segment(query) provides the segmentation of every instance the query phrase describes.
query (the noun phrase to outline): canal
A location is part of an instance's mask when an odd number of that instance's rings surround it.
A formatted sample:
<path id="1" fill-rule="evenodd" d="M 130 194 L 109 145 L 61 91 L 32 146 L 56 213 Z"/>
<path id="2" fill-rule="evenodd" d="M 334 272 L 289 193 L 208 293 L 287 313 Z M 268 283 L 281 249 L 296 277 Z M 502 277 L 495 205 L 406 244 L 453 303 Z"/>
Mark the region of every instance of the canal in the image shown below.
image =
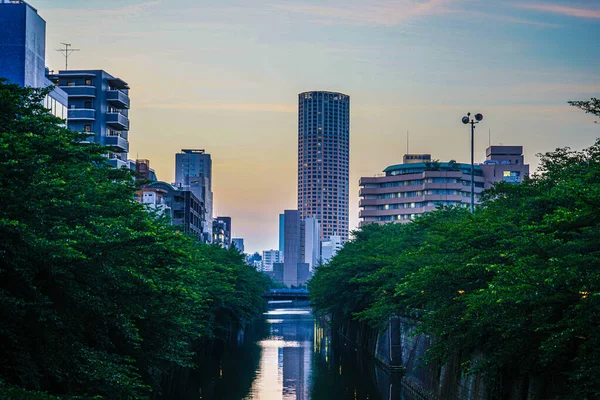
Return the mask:
<path id="1" fill-rule="evenodd" d="M 398 379 L 385 373 L 372 358 L 356 350 L 342 339 L 334 335 L 313 316 L 310 308 L 282 307 L 269 309 L 261 319 L 251 325 L 236 344 L 223 346 L 210 356 L 200 355 L 196 359 L 197 367 L 183 372 L 164 392 L 162 399 L 247 400 L 277 400 L 281 399 L 316 400 L 368 400 L 412 400 L 411 396 L 402 389 Z"/>

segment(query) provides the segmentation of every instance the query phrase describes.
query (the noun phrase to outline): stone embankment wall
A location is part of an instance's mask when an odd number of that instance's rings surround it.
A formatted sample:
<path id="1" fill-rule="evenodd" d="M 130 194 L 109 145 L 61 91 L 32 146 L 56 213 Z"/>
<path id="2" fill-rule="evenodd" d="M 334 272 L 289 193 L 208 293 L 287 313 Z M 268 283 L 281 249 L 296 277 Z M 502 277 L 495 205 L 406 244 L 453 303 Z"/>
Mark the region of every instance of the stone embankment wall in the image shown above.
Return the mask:
<path id="1" fill-rule="evenodd" d="M 487 392 L 481 375 L 471 375 L 465 376 L 461 371 L 457 360 L 443 366 L 425 365 L 421 360 L 432 343 L 432 339 L 424 334 L 413 335 L 417 326 L 414 322 L 401 318 L 392 318 L 389 322 L 387 328 L 382 331 L 378 331 L 363 324 L 353 322 L 340 327 L 339 331 L 344 337 L 373 356 L 382 365 L 390 372 L 400 374 L 404 391 L 410 393 L 412 398 L 427 400 L 446 399 L 469 400 L 485 400 L 490 398 Z"/>
<path id="2" fill-rule="evenodd" d="M 386 328 L 382 330 L 376 330 L 364 324 L 353 321 L 337 328 L 338 332 L 350 342 L 374 357 L 391 374 L 401 376 L 402 392 L 409 394 L 411 398 L 422 400 L 488 400 L 495 399 L 518 400 L 537 400 L 554 397 L 557 393 L 565 393 L 565 378 L 559 371 L 551 376 L 521 376 L 518 371 L 506 371 L 504 376 L 495 377 L 496 387 L 487 387 L 483 374 L 464 374 L 461 369 L 458 357 L 451 359 L 446 365 L 425 365 L 422 360 L 427 350 L 433 342 L 433 338 L 423 334 L 415 334 L 417 322 L 397 317 L 390 319 Z M 473 354 L 470 362 L 475 363 L 482 358 L 482 354 Z"/>

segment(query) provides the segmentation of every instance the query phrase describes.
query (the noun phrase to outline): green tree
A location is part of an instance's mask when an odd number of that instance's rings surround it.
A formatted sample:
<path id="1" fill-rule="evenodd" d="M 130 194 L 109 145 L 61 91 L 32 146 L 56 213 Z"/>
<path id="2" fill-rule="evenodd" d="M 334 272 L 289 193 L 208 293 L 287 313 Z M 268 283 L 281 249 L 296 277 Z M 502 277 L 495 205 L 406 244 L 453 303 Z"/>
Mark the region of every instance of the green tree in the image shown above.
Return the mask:
<path id="1" fill-rule="evenodd" d="M 261 295 L 267 285 L 262 275 L 244 264 L 239 253 L 197 243 L 170 225 L 167 219 L 150 212 L 134 200 L 137 187 L 130 171 L 111 168 L 104 157 L 108 150 L 98 144 L 82 143 L 85 135 L 68 130 L 41 105 L 48 91 L 20 87 L 0 81 L 0 213 L 0 334 L 1 348 L 0 385 L 18 394 L 21 389 L 63 395 L 123 399 L 146 398 L 159 384 L 161 377 L 175 367 L 191 365 L 191 343 L 221 337 L 223 323 L 245 323 L 259 311 L 262 304 Z"/>
<path id="2" fill-rule="evenodd" d="M 406 225 L 364 226 L 327 266 L 318 268 L 311 284 L 311 297 L 316 308 L 331 315 L 339 323 L 356 319 L 380 328 L 392 316 L 401 316 L 418 321 L 418 331 L 436 338 L 426 357 L 427 362 L 440 364 L 457 358 L 467 374 L 484 370 L 494 396 L 505 397 L 518 379 L 537 382 L 543 397 L 560 395 L 566 398 L 596 398 L 600 393 L 597 377 L 600 371 L 600 336 L 598 328 L 600 312 L 600 153 L 600 140 L 582 152 L 564 148 L 541 155 L 539 172 L 519 185 L 499 183 L 485 194 L 482 205 L 473 216 L 461 208 L 444 208 L 427 214 Z"/>

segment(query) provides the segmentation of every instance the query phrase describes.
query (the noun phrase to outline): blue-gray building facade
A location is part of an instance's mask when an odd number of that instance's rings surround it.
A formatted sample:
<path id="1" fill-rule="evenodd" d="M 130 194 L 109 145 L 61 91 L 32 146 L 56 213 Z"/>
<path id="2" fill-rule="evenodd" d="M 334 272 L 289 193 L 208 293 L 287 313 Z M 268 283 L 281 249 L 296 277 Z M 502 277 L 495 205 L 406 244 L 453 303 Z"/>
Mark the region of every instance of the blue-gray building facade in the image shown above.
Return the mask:
<path id="1" fill-rule="evenodd" d="M 285 215 L 283 214 L 279 214 L 279 246 L 278 250 L 283 254 L 284 254 L 285 232 Z"/>
<path id="2" fill-rule="evenodd" d="M 339 234 L 344 242 L 348 240 L 349 228 L 349 174 L 350 96 L 341 93 L 321 91 L 299 93 L 298 118 L 298 208 L 301 219 L 312 217 L 318 221 L 321 227 L 320 240 Z"/>
<path id="3" fill-rule="evenodd" d="M 70 70 L 61 71 L 57 74 L 50 75 L 50 79 L 61 89 L 67 93 L 69 98 L 68 119 L 68 128 L 74 131 L 89 133 L 88 141 L 112 147 L 112 151 L 108 154 L 109 162 L 117 168 L 124 167 L 133 168 L 128 161 L 129 142 L 128 138 L 130 126 L 129 115 L 130 101 L 128 84 L 124 81 L 111 75 L 103 70 Z"/>
<path id="4" fill-rule="evenodd" d="M 182 231 L 192 236 L 199 242 L 205 242 L 205 235 L 202 229 L 203 225 L 205 212 L 203 203 L 189 190 L 182 190 L 173 186 L 168 183 L 159 181 L 148 184 L 141 192 L 151 192 L 160 193 L 164 203 L 165 209 L 169 210 L 169 214 L 172 220 L 172 225 L 182 227 Z"/>
<path id="5" fill-rule="evenodd" d="M 204 230 L 209 236 L 207 240 L 211 241 L 213 237 L 213 204 L 212 181 L 212 164 L 211 155 L 202 149 L 182 149 L 180 153 L 176 153 L 175 168 L 175 185 L 179 187 L 188 188 L 200 199 L 202 200 L 205 206 L 206 212 L 205 225 Z"/>
<path id="6" fill-rule="evenodd" d="M 0 0 L 0 78 L 5 78 L 10 82 L 26 87 L 41 88 L 52 86 L 52 82 L 46 78 L 45 56 L 46 50 L 46 23 L 34 8 L 22 0 Z M 57 87 L 44 99 L 44 105 L 56 116 L 63 119 L 67 119 L 67 113 L 68 99 L 66 93 Z"/>

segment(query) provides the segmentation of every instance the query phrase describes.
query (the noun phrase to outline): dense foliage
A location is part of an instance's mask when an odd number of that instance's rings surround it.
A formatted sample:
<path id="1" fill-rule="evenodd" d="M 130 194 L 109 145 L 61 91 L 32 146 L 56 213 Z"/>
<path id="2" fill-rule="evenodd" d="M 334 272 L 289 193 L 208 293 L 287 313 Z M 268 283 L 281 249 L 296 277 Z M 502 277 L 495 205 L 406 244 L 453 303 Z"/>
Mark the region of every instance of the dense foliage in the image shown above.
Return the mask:
<path id="1" fill-rule="evenodd" d="M 448 208 L 429 213 L 409 224 L 366 225 L 327 265 L 319 267 L 310 284 L 312 300 L 317 309 L 331 314 L 335 321 L 360 320 L 379 327 L 391 316 L 403 316 L 419 322 L 419 331 L 433 336 L 435 340 L 427 355 L 426 361 L 443 363 L 458 355 L 466 372 L 484 370 L 493 387 L 505 386 L 520 375 L 554 383 L 546 387 L 548 393 L 561 393 L 570 398 L 584 399 L 600 396 L 600 177 L 600 140 L 588 149 L 576 152 L 566 148 L 542 155 L 538 174 L 519 185 L 499 184 L 486 193 L 483 205 L 472 215 L 464 209 Z M 474 351 L 484 356 L 475 366 L 472 362 Z"/>
<path id="2" fill-rule="evenodd" d="M 112 169 L 106 162 L 107 149 L 99 145 L 81 142 L 84 135 L 70 131 L 44 109 L 41 102 L 46 91 L 25 88 L 0 82 L 0 270 L 0 398 L 47 398 L 80 396 L 84 398 L 128 399 L 147 398 L 156 390 L 162 376 L 177 366 L 190 366 L 192 344 L 224 336 L 231 325 L 251 319 L 263 307 L 261 295 L 268 283 L 262 275 L 246 265 L 237 251 L 199 244 L 171 226 L 165 217 L 151 213 L 134 200 L 136 185 L 130 171 Z"/>

